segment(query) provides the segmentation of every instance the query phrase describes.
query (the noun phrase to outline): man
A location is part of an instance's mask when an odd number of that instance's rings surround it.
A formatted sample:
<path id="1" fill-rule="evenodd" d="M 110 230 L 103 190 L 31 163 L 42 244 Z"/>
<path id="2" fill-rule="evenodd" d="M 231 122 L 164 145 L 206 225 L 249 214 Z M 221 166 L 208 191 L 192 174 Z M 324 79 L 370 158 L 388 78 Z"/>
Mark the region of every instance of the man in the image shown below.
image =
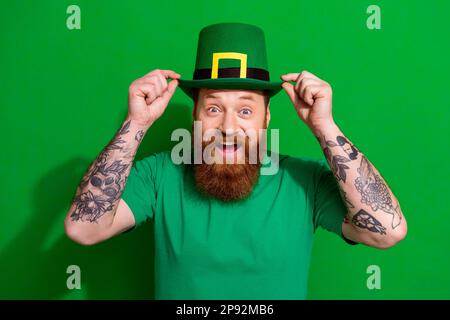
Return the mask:
<path id="1" fill-rule="evenodd" d="M 378 248 L 389 248 L 405 237 L 407 228 L 399 203 L 378 171 L 338 128 L 332 116 L 332 91 L 330 85 L 309 72 L 289 73 L 281 76 L 281 81 L 270 82 L 265 52 L 264 34 L 257 26 L 235 23 L 222 23 L 206 27 L 200 31 L 194 80 L 183 80 L 176 72 L 169 70 L 155 70 L 130 84 L 128 114 L 120 129 L 90 167 L 80 183 L 65 222 L 66 232 L 71 239 L 85 245 L 92 245 L 133 228 L 150 219 L 154 220 L 156 253 L 156 299 L 305 299 L 308 271 L 314 231 L 319 226 L 336 234 L 349 243 L 359 243 Z M 194 129 L 193 146 L 200 140 L 202 161 L 175 164 L 171 151 L 151 155 L 132 166 L 134 156 L 142 139 L 154 122 L 162 115 L 178 85 L 194 100 L 193 117 L 200 124 L 201 136 Z M 266 145 L 261 132 L 268 127 L 270 119 L 269 98 L 282 89 L 286 91 L 300 118 L 317 137 L 332 171 L 321 161 L 265 153 Z M 278 167 L 275 173 L 261 174 L 274 161 Z M 256 161 L 249 160 L 257 149 Z M 220 135 L 205 135 L 212 130 Z M 258 133 L 251 140 L 250 132 Z M 195 158 L 195 149 L 188 159 Z"/>

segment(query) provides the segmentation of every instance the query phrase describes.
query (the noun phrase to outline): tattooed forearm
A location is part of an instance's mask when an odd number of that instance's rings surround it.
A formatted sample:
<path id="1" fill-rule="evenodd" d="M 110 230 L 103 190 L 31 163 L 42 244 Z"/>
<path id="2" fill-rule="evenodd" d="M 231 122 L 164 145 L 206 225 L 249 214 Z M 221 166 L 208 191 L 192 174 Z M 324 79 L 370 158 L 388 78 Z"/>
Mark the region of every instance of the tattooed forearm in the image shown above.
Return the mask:
<path id="1" fill-rule="evenodd" d="M 360 209 L 352 218 L 352 224 L 360 228 L 368 229 L 370 231 L 375 233 L 379 233 L 382 235 L 386 235 L 386 228 L 382 226 L 382 224 L 373 216 L 367 212 L 363 209 Z"/>
<path id="2" fill-rule="evenodd" d="M 110 165 L 105 162 L 101 162 L 96 160 L 92 167 L 88 171 L 82 182 L 85 186 L 90 183 L 94 188 L 94 194 L 88 187 L 87 191 L 77 194 L 74 200 L 76 206 L 71 215 L 72 221 L 86 221 L 95 222 L 104 214 L 113 210 L 115 202 L 120 198 L 125 182 L 124 173 L 130 165 L 130 163 L 122 163 L 121 160 L 115 161 Z"/>
<path id="3" fill-rule="evenodd" d="M 130 121 L 127 121 L 118 131 L 115 136 L 111 141 L 102 151 L 96 159 L 91 165 L 81 181 L 74 198 L 73 203 L 73 210 L 70 215 L 72 221 L 82 221 L 97 222 L 100 217 L 109 212 L 114 212 L 125 186 L 134 155 L 137 149 L 137 145 L 131 145 L 127 141 L 127 135 L 130 131 Z"/>
<path id="4" fill-rule="evenodd" d="M 319 133 L 316 137 L 321 145 L 323 152 L 333 171 L 338 181 L 342 180 L 345 184 L 347 175 L 345 171 L 351 168 L 344 163 L 346 163 L 356 159 L 359 153 L 355 146 L 349 143 L 349 142 L 345 137 L 341 136 L 336 136 L 336 142 L 326 139 L 325 136 Z M 348 158 L 344 156 L 340 155 L 332 155 L 331 148 L 338 147 L 338 146 L 347 154 Z"/>
<path id="5" fill-rule="evenodd" d="M 398 204 L 394 207 L 388 188 L 379 175 L 375 173 L 373 168 L 366 157 L 362 156 L 360 167 L 357 170 L 359 176 L 355 181 L 355 187 L 362 197 L 361 202 L 371 207 L 374 212 L 380 209 L 388 214 L 392 215 L 392 229 L 396 228 L 401 223 L 401 216 Z"/>
<path id="6" fill-rule="evenodd" d="M 392 230 L 396 229 L 403 221 L 400 207 L 398 202 L 380 174 L 371 164 L 367 158 L 348 140 L 336 126 L 332 126 L 323 131 L 318 130 L 314 132 L 320 144 L 322 150 L 333 172 L 338 184 L 342 199 L 348 210 L 346 220 L 351 222 L 357 226 L 382 235 L 387 234 L 386 226 L 390 225 Z M 365 209 L 360 209 L 363 204 Z"/>
<path id="7" fill-rule="evenodd" d="M 139 142 L 141 142 L 143 138 L 144 134 L 144 131 L 143 130 L 139 130 L 136 134 L 135 136 L 135 140 Z"/>
<path id="8" fill-rule="evenodd" d="M 355 208 L 353 204 L 349 201 L 347 197 L 346 192 L 343 191 L 342 188 L 339 188 L 340 193 L 342 198 L 346 204 L 347 206 L 347 208 Z"/>

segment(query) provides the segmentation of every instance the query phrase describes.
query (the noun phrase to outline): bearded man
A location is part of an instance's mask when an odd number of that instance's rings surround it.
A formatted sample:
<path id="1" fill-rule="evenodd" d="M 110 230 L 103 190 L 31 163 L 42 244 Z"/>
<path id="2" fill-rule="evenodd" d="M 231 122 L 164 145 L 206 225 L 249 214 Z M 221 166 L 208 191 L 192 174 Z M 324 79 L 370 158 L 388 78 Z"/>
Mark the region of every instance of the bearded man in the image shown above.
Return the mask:
<path id="1" fill-rule="evenodd" d="M 133 82 L 129 88 L 129 105 L 127 117 L 115 136 L 91 165 L 80 183 L 65 221 L 65 231 L 70 238 L 83 245 L 95 244 L 132 229 L 151 219 L 154 223 L 156 292 L 156 299 L 305 299 L 313 236 L 318 226 L 334 233 L 349 244 L 361 243 L 376 248 L 392 247 L 406 236 L 407 225 L 398 201 L 378 171 L 339 129 L 332 116 L 332 93 L 330 85 L 313 74 L 306 71 L 281 75 L 281 81 L 271 81 L 268 72 L 264 34 L 257 26 L 239 23 L 221 23 L 205 27 L 200 31 L 195 69 L 192 80 L 186 80 L 172 70 L 155 70 Z M 193 100 L 193 120 L 201 126 L 199 137 L 194 129 L 192 159 L 196 158 L 195 141 L 200 141 L 200 160 L 174 164 L 171 151 L 153 154 L 133 164 L 135 153 L 148 130 L 163 113 L 178 86 Z M 270 123 L 270 98 L 284 88 L 299 117 L 317 138 L 327 161 L 287 156 L 269 151 L 263 133 Z M 278 170 L 262 171 L 274 164 Z"/>

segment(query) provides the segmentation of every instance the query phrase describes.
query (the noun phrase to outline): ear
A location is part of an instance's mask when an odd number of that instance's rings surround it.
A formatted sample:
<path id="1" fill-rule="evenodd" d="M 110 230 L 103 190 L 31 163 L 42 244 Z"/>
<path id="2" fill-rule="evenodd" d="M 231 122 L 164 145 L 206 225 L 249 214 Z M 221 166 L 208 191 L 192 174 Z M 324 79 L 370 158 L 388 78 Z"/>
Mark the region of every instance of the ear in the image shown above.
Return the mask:
<path id="1" fill-rule="evenodd" d="M 268 128 L 270 120 L 271 115 L 270 114 L 270 100 L 269 102 L 266 109 L 266 124 L 265 122 L 266 128 Z"/>
<path id="2" fill-rule="evenodd" d="M 192 115 L 192 116 L 195 121 L 196 110 L 196 106 L 195 104 L 193 108 Z"/>

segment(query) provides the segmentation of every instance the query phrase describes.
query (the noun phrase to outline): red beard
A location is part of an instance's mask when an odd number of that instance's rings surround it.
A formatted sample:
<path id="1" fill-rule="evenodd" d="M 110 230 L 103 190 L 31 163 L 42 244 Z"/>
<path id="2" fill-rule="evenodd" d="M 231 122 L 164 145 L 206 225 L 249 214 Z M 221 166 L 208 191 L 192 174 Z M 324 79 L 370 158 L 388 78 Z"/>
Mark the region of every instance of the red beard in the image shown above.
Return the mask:
<path id="1" fill-rule="evenodd" d="M 197 189 L 204 194 L 211 196 L 223 201 L 228 202 L 242 200 L 248 197 L 251 193 L 259 177 L 261 162 L 257 154 L 257 163 L 253 164 L 249 162 L 249 140 L 247 136 L 245 144 L 245 163 L 239 164 L 207 164 L 202 162 L 201 164 L 194 164 L 194 172 Z M 202 142 L 202 153 L 205 148 L 210 142 Z M 259 142 L 256 148 L 259 150 Z"/>

